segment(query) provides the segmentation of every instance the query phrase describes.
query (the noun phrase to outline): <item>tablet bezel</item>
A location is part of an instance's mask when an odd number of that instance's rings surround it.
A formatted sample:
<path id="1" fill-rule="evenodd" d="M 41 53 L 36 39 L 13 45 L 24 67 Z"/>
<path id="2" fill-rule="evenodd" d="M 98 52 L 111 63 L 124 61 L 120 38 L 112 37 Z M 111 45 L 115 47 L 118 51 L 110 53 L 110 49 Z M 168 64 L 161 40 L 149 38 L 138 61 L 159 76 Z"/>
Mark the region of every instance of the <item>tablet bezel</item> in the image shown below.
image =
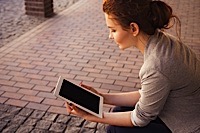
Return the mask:
<path id="1" fill-rule="evenodd" d="M 102 96 L 95 93 L 82 87 L 81 86 L 74 83 L 69 80 L 66 79 L 61 76 L 60 76 L 56 85 L 56 87 L 54 91 L 54 95 L 59 98 L 73 104 L 83 110 L 91 114 L 100 118 L 104 117 L 103 116 L 102 114 L 103 112 L 103 98 Z M 97 96 L 97 98 L 98 96 L 100 100 L 99 103 L 99 114 L 88 109 L 68 99 L 64 97 L 59 95 L 60 90 L 63 82 L 64 80 L 64 79 L 79 87 L 81 89 L 83 89 Z"/>

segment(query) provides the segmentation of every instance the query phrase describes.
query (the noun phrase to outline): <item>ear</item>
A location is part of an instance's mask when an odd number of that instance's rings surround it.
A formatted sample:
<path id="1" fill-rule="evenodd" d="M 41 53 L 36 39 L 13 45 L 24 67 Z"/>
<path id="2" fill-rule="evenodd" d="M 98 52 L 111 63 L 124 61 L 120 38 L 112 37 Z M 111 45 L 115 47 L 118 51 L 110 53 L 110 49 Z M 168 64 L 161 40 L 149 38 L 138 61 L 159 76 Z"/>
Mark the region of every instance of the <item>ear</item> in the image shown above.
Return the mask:
<path id="1" fill-rule="evenodd" d="M 131 33 L 132 31 L 133 36 L 137 36 L 139 33 L 139 28 L 138 24 L 132 22 L 130 25 Z"/>

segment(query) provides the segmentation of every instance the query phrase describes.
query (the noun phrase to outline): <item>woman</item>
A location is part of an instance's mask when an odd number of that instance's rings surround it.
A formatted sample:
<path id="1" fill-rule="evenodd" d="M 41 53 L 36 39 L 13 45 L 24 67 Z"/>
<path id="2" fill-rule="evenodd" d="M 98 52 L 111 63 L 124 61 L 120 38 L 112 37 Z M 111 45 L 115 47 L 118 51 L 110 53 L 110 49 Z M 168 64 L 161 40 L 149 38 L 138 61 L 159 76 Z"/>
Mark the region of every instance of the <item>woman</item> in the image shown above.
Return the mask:
<path id="1" fill-rule="evenodd" d="M 76 115 L 90 121 L 109 124 L 107 131 L 109 133 L 168 133 L 200 133 L 200 62 L 193 52 L 177 38 L 162 31 L 162 29 L 170 28 L 169 27 L 171 20 L 178 20 L 172 13 L 172 8 L 164 2 L 148 0 L 104 0 L 103 6 L 103 10 L 105 14 L 106 23 L 110 31 L 109 38 L 114 40 L 121 50 L 134 46 L 144 55 L 144 63 L 139 74 L 141 81 L 141 89 L 138 91 L 123 93 L 101 93 L 86 85 L 82 84 L 82 86 L 104 96 L 104 103 L 119 106 L 114 109 L 114 112 L 104 112 L 102 120 L 79 109 L 73 105 L 66 104 L 67 111 L 72 114 Z"/>

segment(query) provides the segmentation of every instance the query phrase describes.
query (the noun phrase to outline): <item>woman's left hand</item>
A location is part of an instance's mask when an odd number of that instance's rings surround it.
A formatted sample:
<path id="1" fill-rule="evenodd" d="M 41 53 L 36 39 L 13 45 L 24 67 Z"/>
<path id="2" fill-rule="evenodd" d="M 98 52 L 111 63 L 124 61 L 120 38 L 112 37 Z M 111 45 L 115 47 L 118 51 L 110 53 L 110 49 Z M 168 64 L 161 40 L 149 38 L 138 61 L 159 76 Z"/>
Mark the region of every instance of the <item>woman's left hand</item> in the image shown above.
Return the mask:
<path id="1" fill-rule="evenodd" d="M 90 116 L 90 114 L 86 112 L 72 104 L 72 105 L 66 102 L 65 106 L 66 105 L 67 112 L 70 114 L 73 114 L 74 115 L 82 118 L 85 119 L 89 116 Z"/>

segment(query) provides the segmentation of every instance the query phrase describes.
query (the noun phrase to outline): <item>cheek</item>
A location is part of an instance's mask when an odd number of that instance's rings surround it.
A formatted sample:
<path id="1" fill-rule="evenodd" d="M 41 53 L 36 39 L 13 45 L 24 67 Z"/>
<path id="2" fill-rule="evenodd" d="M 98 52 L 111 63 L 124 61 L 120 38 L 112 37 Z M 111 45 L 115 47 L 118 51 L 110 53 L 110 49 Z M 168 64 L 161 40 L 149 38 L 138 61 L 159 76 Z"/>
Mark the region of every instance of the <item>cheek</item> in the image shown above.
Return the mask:
<path id="1" fill-rule="evenodd" d="M 128 34 L 124 33 L 122 34 L 116 34 L 114 37 L 115 41 L 120 44 L 122 44 L 127 43 L 128 39 Z"/>

